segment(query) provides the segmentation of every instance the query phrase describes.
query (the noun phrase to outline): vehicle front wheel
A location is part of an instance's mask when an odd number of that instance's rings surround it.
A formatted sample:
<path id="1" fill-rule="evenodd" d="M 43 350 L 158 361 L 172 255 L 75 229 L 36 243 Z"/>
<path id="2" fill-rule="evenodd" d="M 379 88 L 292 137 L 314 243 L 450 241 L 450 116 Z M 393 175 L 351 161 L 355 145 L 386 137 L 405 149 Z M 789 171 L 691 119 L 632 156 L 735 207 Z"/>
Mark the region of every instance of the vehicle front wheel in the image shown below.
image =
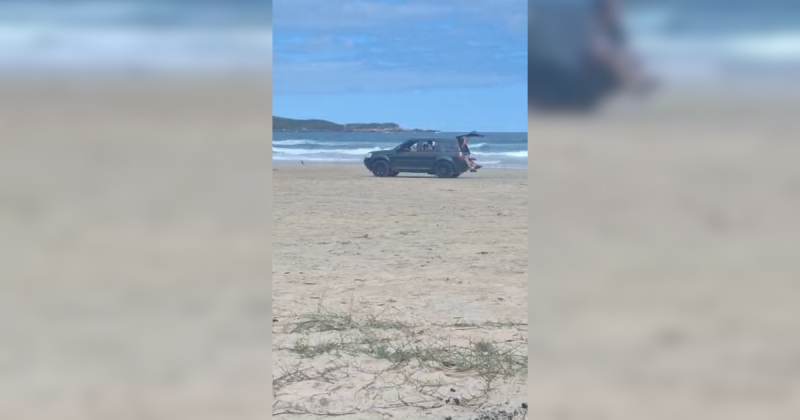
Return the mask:
<path id="1" fill-rule="evenodd" d="M 435 168 L 436 170 L 436 176 L 439 178 L 448 178 L 452 177 L 455 172 L 452 163 L 445 161 L 437 163 Z"/>
<path id="2" fill-rule="evenodd" d="M 379 177 L 385 177 L 390 175 L 391 170 L 390 166 L 388 162 L 384 160 L 379 160 L 372 164 L 371 170 L 374 176 Z"/>

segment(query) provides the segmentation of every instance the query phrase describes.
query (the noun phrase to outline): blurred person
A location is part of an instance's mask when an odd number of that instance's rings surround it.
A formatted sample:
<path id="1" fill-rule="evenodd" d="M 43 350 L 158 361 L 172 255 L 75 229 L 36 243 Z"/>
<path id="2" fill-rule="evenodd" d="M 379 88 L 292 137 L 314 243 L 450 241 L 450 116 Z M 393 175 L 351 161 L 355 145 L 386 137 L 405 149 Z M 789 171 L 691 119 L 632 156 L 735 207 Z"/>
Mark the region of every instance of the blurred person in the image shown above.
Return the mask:
<path id="1" fill-rule="evenodd" d="M 530 10 L 529 45 L 529 73 L 528 94 L 530 103 L 543 109 L 592 110 L 615 91 L 631 88 L 636 91 L 643 91 L 649 84 L 640 67 L 628 50 L 627 36 L 622 22 L 619 3 L 614 0 L 535 0 Z"/>
<path id="2" fill-rule="evenodd" d="M 622 83 L 623 87 L 628 87 L 637 92 L 646 92 L 652 87 L 654 82 L 643 71 L 639 64 L 630 52 L 627 40 L 627 35 L 621 17 L 620 5 L 618 0 L 593 0 L 597 26 L 594 33 L 590 50 L 593 58 L 599 61 L 610 69 Z"/>

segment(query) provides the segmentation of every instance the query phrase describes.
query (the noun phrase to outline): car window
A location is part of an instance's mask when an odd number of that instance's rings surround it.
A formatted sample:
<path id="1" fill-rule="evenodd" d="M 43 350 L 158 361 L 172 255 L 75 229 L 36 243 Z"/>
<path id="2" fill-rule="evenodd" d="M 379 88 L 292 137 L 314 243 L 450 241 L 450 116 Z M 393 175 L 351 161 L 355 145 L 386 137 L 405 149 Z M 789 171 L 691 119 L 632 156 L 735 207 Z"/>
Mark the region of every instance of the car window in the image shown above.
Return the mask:
<path id="1" fill-rule="evenodd" d="M 398 151 L 401 152 L 408 152 L 412 151 L 412 150 L 415 145 L 415 143 L 406 143 L 408 144 L 404 144 L 398 148 Z"/>
<path id="2" fill-rule="evenodd" d="M 437 142 L 437 150 L 441 152 L 458 152 L 461 150 L 460 149 L 456 142 L 447 141 L 441 142 Z"/>
<path id="3" fill-rule="evenodd" d="M 419 152 L 432 152 L 434 149 L 435 145 L 433 141 L 429 140 L 422 140 L 417 143 L 417 148 L 415 149 Z"/>

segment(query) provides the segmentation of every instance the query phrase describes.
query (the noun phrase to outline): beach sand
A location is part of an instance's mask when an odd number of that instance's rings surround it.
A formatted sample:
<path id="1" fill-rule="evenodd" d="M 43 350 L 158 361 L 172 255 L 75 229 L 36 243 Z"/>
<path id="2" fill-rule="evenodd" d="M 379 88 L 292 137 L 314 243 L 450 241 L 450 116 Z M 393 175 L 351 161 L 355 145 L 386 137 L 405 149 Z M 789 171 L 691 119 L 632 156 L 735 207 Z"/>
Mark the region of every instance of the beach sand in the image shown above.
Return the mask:
<path id="1" fill-rule="evenodd" d="M 494 368 L 481 369 L 461 360 L 446 360 L 451 355 L 476 356 L 472 342 L 491 343 L 499 351 L 518 352 L 527 364 L 527 173 L 523 170 L 485 170 L 456 179 L 441 180 L 430 176 L 400 176 L 396 178 L 374 178 L 362 165 L 329 165 L 289 163 L 274 166 L 273 313 L 273 366 L 277 380 L 275 419 L 316 418 L 313 414 L 347 414 L 345 419 L 373 419 L 385 414 L 398 418 L 463 418 L 481 409 L 470 406 L 484 401 L 479 396 Z M 497 404 L 518 408 L 527 396 L 524 367 L 521 376 L 503 375 L 492 382 L 485 409 Z M 408 364 L 393 367 L 391 356 L 403 353 Z M 486 363 L 503 365 L 503 356 L 486 355 Z M 431 358 L 423 367 L 419 362 L 423 352 Z M 387 348 L 381 351 L 382 338 Z"/>
<path id="2" fill-rule="evenodd" d="M 534 120 L 530 121 L 531 231 L 531 340 L 530 419 L 692 420 L 697 419 L 800 419 L 800 305 L 800 173 L 799 110 L 800 95 L 745 92 L 670 92 L 641 106 L 623 104 L 589 120 Z"/>
<path id="3" fill-rule="evenodd" d="M 270 255 L 269 114 L 271 95 L 268 82 L 241 80 L 140 80 L 87 78 L 82 80 L 6 80 L 0 83 L 0 368 L 0 418 L 20 420 L 159 419 L 263 419 L 269 417 L 269 277 Z"/>
<path id="4" fill-rule="evenodd" d="M 412 419 L 449 415 L 458 420 L 480 409 L 455 405 L 454 399 L 477 404 L 486 378 L 510 360 L 495 352 L 528 345 L 528 299 L 533 304 L 530 379 L 500 376 L 493 381 L 487 406 L 529 404 L 529 419 L 796 419 L 800 414 L 798 279 L 800 272 L 800 152 L 797 96 L 674 95 L 647 106 L 622 107 L 590 120 L 538 121 L 531 125 L 530 172 L 485 170 L 454 180 L 371 177 L 360 165 L 277 165 L 269 188 L 268 87 L 256 82 L 190 81 L 74 81 L 48 86 L 6 81 L 0 88 L 0 419 L 263 419 L 272 412 L 353 413 L 344 419 L 378 419 L 377 411 Z M 387 358 L 405 351 L 410 362 L 393 368 Z M 268 403 L 270 366 L 277 406 Z M 427 348 L 431 363 L 421 367 L 416 358 Z M 274 309 L 270 315 L 268 296 L 271 265 Z M 274 418 L 311 419 L 314 415 L 284 414 Z M 476 360 L 447 359 L 445 351 Z M 272 316 L 272 367 L 268 357 Z"/>

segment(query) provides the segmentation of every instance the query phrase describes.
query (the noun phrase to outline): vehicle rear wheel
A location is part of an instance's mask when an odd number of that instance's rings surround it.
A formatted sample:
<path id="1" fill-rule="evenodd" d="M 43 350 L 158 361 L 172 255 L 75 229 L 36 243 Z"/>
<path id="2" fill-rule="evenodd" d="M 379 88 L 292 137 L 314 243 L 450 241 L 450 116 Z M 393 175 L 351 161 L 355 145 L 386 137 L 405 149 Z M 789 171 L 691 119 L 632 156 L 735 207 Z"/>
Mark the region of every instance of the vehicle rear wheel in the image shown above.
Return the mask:
<path id="1" fill-rule="evenodd" d="M 455 172 L 452 163 L 445 161 L 438 162 L 435 167 L 437 178 L 448 178 L 452 177 Z"/>
<path id="2" fill-rule="evenodd" d="M 390 175 L 391 170 L 390 166 L 388 162 L 384 160 L 379 160 L 372 164 L 371 170 L 374 176 L 379 177 L 385 177 Z"/>

